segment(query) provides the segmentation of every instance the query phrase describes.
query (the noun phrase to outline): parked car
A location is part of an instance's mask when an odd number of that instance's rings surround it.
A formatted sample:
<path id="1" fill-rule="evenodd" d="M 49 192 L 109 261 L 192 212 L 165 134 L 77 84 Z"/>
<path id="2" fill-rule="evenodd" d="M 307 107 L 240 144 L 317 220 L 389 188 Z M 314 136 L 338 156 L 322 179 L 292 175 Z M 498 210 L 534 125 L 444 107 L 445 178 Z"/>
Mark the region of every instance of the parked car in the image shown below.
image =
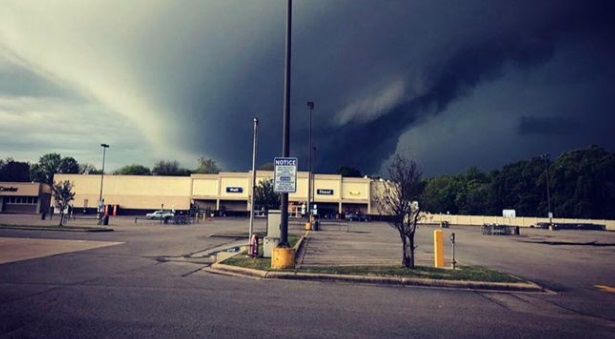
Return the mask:
<path id="1" fill-rule="evenodd" d="M 369 221 L 369 216 L 360 214 L 352 213 L 346 214 L 345 219 L 345 220 L 350 221 L 358 221 L 365 222 Z"/>
<path id="2" fill-rule="evenodd" d="M 158 210 L 151 213 L 147 213 L 146 216 L 147 219 L 154 219 L 158 220 L 165 219 L 169 219 L 174 217 L 174 215 L 173 211 L 169 210 Z"/>

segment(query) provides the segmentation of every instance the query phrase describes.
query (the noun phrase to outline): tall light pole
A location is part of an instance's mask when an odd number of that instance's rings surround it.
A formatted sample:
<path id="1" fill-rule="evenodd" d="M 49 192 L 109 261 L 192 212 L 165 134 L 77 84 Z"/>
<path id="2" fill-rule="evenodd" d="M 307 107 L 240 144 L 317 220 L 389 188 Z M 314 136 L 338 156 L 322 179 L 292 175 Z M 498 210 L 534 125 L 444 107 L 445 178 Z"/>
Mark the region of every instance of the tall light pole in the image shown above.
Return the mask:
<path id="1" fill-rule="evenodd" d="M 550 155 L 545 153 L 541 155 L 541 158 L 545 160 L 546 181 L 547 203 L 548 201 L 548 212 L 549 224 L 553 223 L 552 222 L 552 218 L 551 203 L 550 199 L 549 178 L 549 157 Z"/>
<path id="2" fill-rule="evenodd" d="M 282 157 L 289 157 L 290 137 L 290 91 L 291 79 L 290 75 L 291 65 L 291 38 L 292 6 L 292 0 L 287 0 L 286 36 L 285 53 L 284 87 L 283 116 L 282 141 Z M 288 236 L 288 205 L 289 193 L 282 193 L 281 198 L 281 218 L 279 247 L 289 247 Z"/>
<path id="3" fill-rule="evenodd" d="M 310 171 L 312 184 L 310 190 L 311 190 L 310 194 L 312 198 L 312 199 L 315 206 L 315 196 L 314 192 L 315 186 L 313 182 L 314 177 L 312 173 L 312 166 L 310 163 Z M 315 159 L 316 157 L 315 153 L 316 155 L 317 148 L 316 146 L 312 146 L 310 152 L 310 157 Z M 312 215 L 312 210 L 310 210 L 310 215 Z"/>
<path id="4" fill-rule="evenodd" d="M 308 152 L 308 196 L 307 200 L 308 220 L 311 220 L 311 212 L 312 190 L 312 113 L 314 109 L 314 101 L 308 101 L 307 106 L 309 110 L 309 129 Z"/>
<path id="5" fill-rule="evenodd" d="M 100 188 L 98 204 L 99 208 L 98 212 L 100 217 L 101 212 L 103 211 L 99 210 L 101 209 L 103 205 L 103 200 L 102 196 L 103 190 L 103 183 L 104 175 L 105 161 L 106 149 L 110 147 L 108 144 L 103 144 L 99 145 L 103 148 L 103 155 L 102 166 L 101 177 Z"/>
<path id="6" fill-rule="evenodd" d="M 253 233 L 254 215 L 254 206 L 256 186 L 256 165 L 257 143 L 257 136 L 258 118 L 253 118 L 253 137 L 252 172 L 252 187 L 250 207 L 251 209 L 250 214 L 249 237 L 249 241 L 251 241 Z"/>

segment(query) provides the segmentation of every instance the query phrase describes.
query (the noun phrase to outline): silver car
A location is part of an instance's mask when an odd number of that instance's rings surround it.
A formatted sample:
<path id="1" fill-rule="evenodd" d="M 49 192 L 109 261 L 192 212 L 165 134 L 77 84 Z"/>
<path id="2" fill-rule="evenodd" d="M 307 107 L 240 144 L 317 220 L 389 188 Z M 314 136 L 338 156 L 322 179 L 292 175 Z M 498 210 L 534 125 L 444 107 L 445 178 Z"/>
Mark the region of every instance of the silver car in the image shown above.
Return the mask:
<path id="1" fill-rule="evenodd" d="M 151 213 L 147 213 L 146 216 L 147 219 L 153 219 L 158 220 L 165 219 L 169 219 L 174 217 L 174 213 L 172 211 L 168 210 L 158 210 Z"/>

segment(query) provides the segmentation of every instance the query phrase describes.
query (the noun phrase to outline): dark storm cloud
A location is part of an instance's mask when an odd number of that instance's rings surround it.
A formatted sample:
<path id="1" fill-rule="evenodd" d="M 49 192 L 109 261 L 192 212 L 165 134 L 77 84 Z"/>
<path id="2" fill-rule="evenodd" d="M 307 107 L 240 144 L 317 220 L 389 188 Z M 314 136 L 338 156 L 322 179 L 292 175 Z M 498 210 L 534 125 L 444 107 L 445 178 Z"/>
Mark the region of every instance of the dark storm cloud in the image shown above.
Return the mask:
<path id="1" fill-rule="evenodd" d="M 495 3 L 465 2 L 461 5 L 445 5 L 397 1 L 375 4 L 369 1 L 355 1 L 324 4 L 308 18 L 304 17 L 311 8 L 295 3 L 294 11 L 291 140 L 291 154 L 299 157 L 304 169 L 307 150 L 307 117 L 306 100 L 316 100 L 313 122 L 313 139 L 318 148 L 315 159 L 318 171 L 332 171 L 340 165 L 356 166 L 367 173 L 377 172 L 381 163 L 395 152 L 400 136 L 424 116 L 446 111 L 451 103 L 472 94 L 476 87 L 483 86 L 503 77 L 512 70 L 531 70 L 539 68 L 551 60 L 561 44 L 570 39 L 582 39 L 612 30 L 611 13 L 612 5 L 598 2 L 499 2 Z M 195 151 L 203 150 L 230 168 L 249 169 L 253 116 L 260 116 L 259 157 L 261 163 L 269 161 L 280 153 L 283 53 L 283 11 L 278 8 L 270 12 L 274 29 L 265 29 L 266 35 L 250 36 L 258 41 L 241 49 L 244 54 L 228 60 L 228 68 L 220 68 L 231 74 L 205 73 L 194 81 L 212 89 L 185 97 L 184 116 L 189 126 L 201 126 L 184 135 L 187 140 L 182 143 Z M 369 96 L 397 79 L 406 83 L 402 99 L 368 119 L 358 116 L 351 117 L 342 124 L 336 123 L 344 107 Z M 610 49 L 606 34 L 598 43 L 600 52 Z M 262 29 L 258 22 L 251 22 L 257 29 Z M 211 88 L 212 75 L 217 85 Z M 242 39 L 229 44 L 243 44 Z M 550 96 L 546 101 L 558 100 Z"/>
<path id="2" fill-rule="evenodd" d="M 393 153 L 399 136 L 412 124 L 420 114 L 442 112 L 453 102 L 459 98 L 470 95 L 475 87 L 503 76 L 506 68 L 532 69 L 549 61 L 557 48 L 558 40 L 596 34 L 605 30 L 612 31 L 613 21 L 613 6 L 609 4 L 572 2 L 567 3 L 557 2 L 556 7 L 562 5 L 559 9 L 547 6 L 537 22 L 528 22 L 522 14 L 528 14 L 536 9 L 530 6 L 526 7 L 506 30 L 495 35 L 490 32 L 484 32 L 484 36 L 474 36 L 474 41 L 470 40 L 470 44 L 460 46 L 449 58 L 430 65 L 427 72 L 427 82 L 431 85 L 425 94 L 400 104 L 378 119 L 367 124 L 353 123 L 334 129 L 329 129 L 320 137 L 326 140 L 327 147 L 322 150 L 322 159 L 338 159 L 343 163 L 353 165 L 368 171 L 377 171 L 380 163 Z M 522 134 L 533 133 L 565 133 L 571 131 L 572 122 L 561 117 L 547 118 L 531 118 L 525 117 L 520 120 L 519 130 Z M 609 41 L 603 40 L 603 49 L 611 49 Z"/>
<path id="3" fill-rule="evenodd" d="M 580 126 L 578 122 L 561 117 L 547 117 L 541 118 L 522 116 L 519 121 L 517 128 L 517 132 L 521 135 L 537 134 L 558 135 L 567 135 L 579 130 Z"/>
<path id="4" fill-rule="evenodd" d="M 551 154 L 592 143 L 614 147 L 609 127 L 613 122 L 615 79 L 613 36 L 615 3 L 606 1 L 437 1 L 312 0 L 294 2 L 291 101 L 291 155 L 299 157 L 301 170 L 307 167 L 308 112 L 305 101 L 315 101 L 312 135 L 317 148 L 315 170 L 329 172 L 342 165 L 355 166 L 367 174 L 377 173 L 391 154 L 418 146 L 433 170 L 441 173 L 475 165 L 494 166 L 531 155 L 538 141 Z M 59 90 L 55 80 L 86 101 L 83 107 L 58 105 L 57 111 L 83 112 L 84 124 L 66 127 L 90 128 L 90 133 L 101 138 L 134 134 L 135 148 L 150 150 L 138 153 L 157 160 L 176 158 L 189 168 L 199 156 L 213 157 L 226 170 L 246 170 L 251 166 L 252 118 L 259 117 L 259 163 L 270 162 L 281 150 L 285 15 L 286 1 L 205 1 L 178 5 L 172 1 L 103 2 L 99 4 L 64 4 L 49 12 L 17 0 L 0 13 L 0 49 L 23 59 L 32 70 L 4 67 L 0 58 L 0 107 L 23 105 L 19 95 L 36 96 Z M 454 134 L 466 147 L 451 151 L 437 135 L 425 135 L 422 131 Z M 116 122 L 113 133 L 101 135 L 89 114 Z M 494 125 L 499 128 L 488 145 L 476 136 Z M 565 129 L 569 121 L 584 121 L 585 132 Z M 46 112 L 44 101 L 29 113 Z M 113 22 L 100 13 L 113 12 Z M 15 126 L 23 124 L 13 112 Z M 125 164 L 136 161 L 126 155 Z"/>

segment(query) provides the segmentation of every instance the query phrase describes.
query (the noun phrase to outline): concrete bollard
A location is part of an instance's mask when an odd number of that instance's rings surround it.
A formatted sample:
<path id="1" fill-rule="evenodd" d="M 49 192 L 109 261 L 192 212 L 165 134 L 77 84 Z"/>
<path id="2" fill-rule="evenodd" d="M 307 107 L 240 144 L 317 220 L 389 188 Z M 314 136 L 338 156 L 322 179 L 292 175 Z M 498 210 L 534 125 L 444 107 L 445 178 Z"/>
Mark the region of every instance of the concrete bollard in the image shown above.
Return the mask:
<path id="1" fill-rule="evenodd" d="M 443 235 L 442 230 L 434 230 L 434 267 L 439 268 L 445 267 L 444 266 L 443 243 Z"/>
<path id="2" fill-rule="evenodd" d="M 277 247 L 273 249 L 271 265 L 271 268 L 276 269 L 295 268 L 295 251 L 293 248 Z"/>

